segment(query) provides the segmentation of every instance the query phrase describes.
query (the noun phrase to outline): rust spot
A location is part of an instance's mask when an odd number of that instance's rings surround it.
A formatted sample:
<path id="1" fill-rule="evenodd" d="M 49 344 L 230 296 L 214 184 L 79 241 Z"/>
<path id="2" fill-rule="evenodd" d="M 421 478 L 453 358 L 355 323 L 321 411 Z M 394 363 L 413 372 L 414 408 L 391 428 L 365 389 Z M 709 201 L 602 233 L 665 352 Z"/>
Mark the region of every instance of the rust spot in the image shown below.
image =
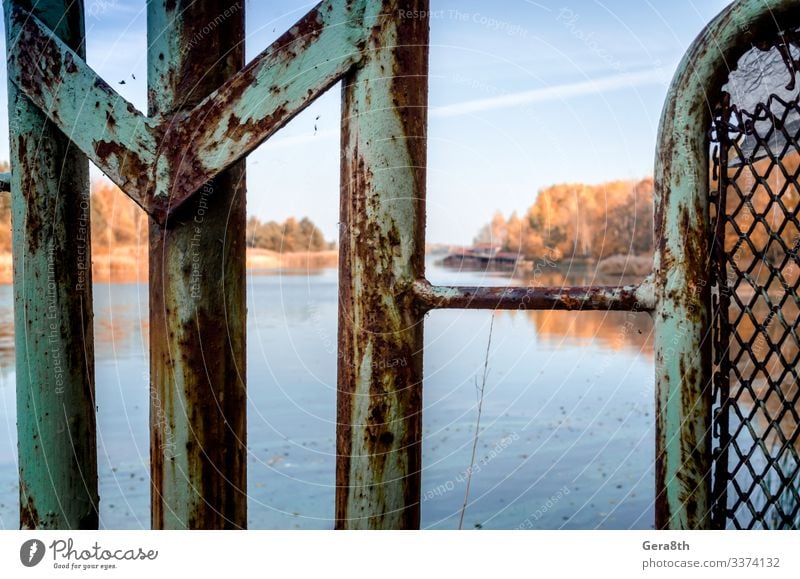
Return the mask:
<path id="1" fill-rule="evenodd" d="M 425 156 L 424 139 L 403 137 L 424 137 L 427 55 L 425 25 L 398 33 L 398 46 L 391 50 L 397 61 L 396 78 L 389 89 L 401 108 L 391 112 L 399 117 L 401 130 L 391 146 L 403 147 L 410 164 L 416 168 L 408 178 L 415 192 L 413 231 L 401 231 L 393 219 L 394 207 L 391 192 L 382 190 L 373 173 L 373 145 L 360 141 L 356 123 L 370 121 L 359 116 L 369 110 L 373 89 L 358 83 L 358 73 L 351 73 L 344 81 L 341 187 L 340 284 L 339 335 L 341 348 L 338 369 L 336 527 L 341 528 L 356 526 L 418 528 L 421 451 L 422 309 L 412 290 L 413 281 L 422 271 L 421 235 L 424 228 Z M 382 38 L 393 37 L 387 30 L 393 19 L 384 18 L 371 30 L 368 54 L 383 53 Z M 409 264 L 398 265 L 399 248 L 410 244 L 417 247 Z M 367 415 L 354 414 L 356 397 L 369 396 Z M 366 456 L 351 456 L 353 446 Z M 402 45 L 413 36 L 410 49 Z M 359 283 L 354 278 L 355 270 L 361 272 Z"/>
<path id="2" fill-rule="evenodd" d="M 186 176 L 204 170 L 195 150 L 180 141 L 179 127 L 191 110 L 243 66 L 244 6 L 209 33 L 200 30 L 217 17 L 222 4 L 215 2 L 197 2 L 181 8 L 175 18 L 174 31 L 180 41 L 176 55 L 154 54 L 159 61 L 170 60 L 169 69 L 162 72 L 157 84 L 148 86 L 150 114 L 173 117 L 159 140 L 159 158 L 165 161 L 171 176 L 167 188 L 170 198 L 160 197 L 147 203 L 154 220 L 150 233 L 151 372 L 153 393 L 157 393 L 168 411 L 161 426 L 161 444 L 171 429 L 187 429 L 188 442 L 179 449 L 187 462 L 188 472 L 181 474 L 176 462 L 152 441 L 151 446 L 154 468 L 154 492 L 166 485 L 185 485 L 184 492 L 191 499 L 188 505 L 168 505 L 157 491 L 153 493 L 153 526 L 163 529 L 169 510 L 174 508 L 187 528 L 230 529 L 246 527 L 245 337 L 244 264 L 245 237 L 244 164 L 236 164 L 205 186 L 202 180 L 194 187 L 205 193 L 182 205 L 174 202 L 179 194 L 175 184 L 187 181 Z M 203 254 L 197 273 L 185 265 L 199 226 Z M 217 102 L 200 111 L 199 122 L 181 130 L 192 131 L 202 130 L 209 115 L 218 114 L 225 106 Z M 185 391 L 174 393 L 174 373 L 181 373 Z M 191 42 L 195 35 L 202 32 L 203 43 Z M 166 9 L 171 15 L 177 9 L 174 0 Z M 201 223 L 194 220 L 200 213 L 200 203 L 204 203 Z M 200 274 L 200 284 L 191 277 Z"/>
<path id="3" fill-rule="evenodd" d="M 324 18 L 317 7 L 298 21 L 295 25 L 279 37 L 275 42 L 276 46 L 283 50 L 289 47 L 296 52 L 301 52 L 310 44 L 319 37 L 323 29 Z"/>
<path id="4" fill-rule="evenodd" d="M 153 211 L 148 201 L 145 200 L 145 195 L 151 188 L 150 166 L 138 156 L 130 152 L 123 144 L 108 140 L 94 141 L 94 149 L 99 159 L 113 167 L 117 167 L 120 175 L 125 181 L 125 191 L 139 206 L 152 215 Z M 115 124 L 112 117 L 108 116 L 110 131 L 113 131 Z"/>
<path id="5" fill-rule="evenodd" d="M 73 59 L 72 55 L 68 53 L 67 56 L 64 70 L 69 73 L 73 74 L 78 72 L 78 69 Z"/>
<path id="6" fill-rule="evenodd" d="M 20 484 L 20 503 L 21 507 L 20 512 L 20 528 L 24 530 L 29 529 L 41 529 L 41 518 L 36 507 L 34 499 L 28 492 L 24 484 Z"/>

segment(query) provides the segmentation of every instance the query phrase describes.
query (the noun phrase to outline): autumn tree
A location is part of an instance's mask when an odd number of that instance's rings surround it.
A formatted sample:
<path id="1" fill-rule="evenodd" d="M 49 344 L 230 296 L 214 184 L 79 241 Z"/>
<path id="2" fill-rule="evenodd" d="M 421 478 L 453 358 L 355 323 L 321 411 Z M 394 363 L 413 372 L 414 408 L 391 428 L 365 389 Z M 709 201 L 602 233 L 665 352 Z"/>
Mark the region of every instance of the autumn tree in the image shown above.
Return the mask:
<path id="1" fill-rule="evenodd" d="M 491 222 L 483 227 L 473 241 L 476 244 L 489 244 L 501 247 L 506 245 L 508 240 L 508 230 L 506 222 L 501 212 L 497 211 L 493 217 Z"/>
<path id="2" fill-rule="evenodd" d="M 147 217 L 143 210 L 139 207 L 115 185 L 105 180 L 96 180 L 92 185 L 90 201 L 91 215 L 92 244 L 102 246 L 134 245 L 145 240 L 147 233 Z"/>
<path id="3" fill-rule="evenodd" d="M 307 216 L 298 221 L 291 217 L 281 224 L 274 221 L 263 223 L 257 218 L 252 215 L 247 222 L 246 232 L 247 246 L 252 247 L 284 252 L 309 251 L 320 251 L 329 247 L 318 227 Z"/>
<path id="4" fill-rule="evenodd" d="M 503 250 L 527 256 L 534 259 L 546 256 L 552 259 L 572 258 L 570 257 L 601 259 L 616 254 L 646 254 L 652 251 L 653 239 L 653 183 L 651 178 L 639 182 L 617 181 L 595 186 L 580 184 L 560 184 L 542 190 L 523 218 L 513 212 L 506 223 L 499 212 L 479 233 L 475 241 L 501 238 Z"/>

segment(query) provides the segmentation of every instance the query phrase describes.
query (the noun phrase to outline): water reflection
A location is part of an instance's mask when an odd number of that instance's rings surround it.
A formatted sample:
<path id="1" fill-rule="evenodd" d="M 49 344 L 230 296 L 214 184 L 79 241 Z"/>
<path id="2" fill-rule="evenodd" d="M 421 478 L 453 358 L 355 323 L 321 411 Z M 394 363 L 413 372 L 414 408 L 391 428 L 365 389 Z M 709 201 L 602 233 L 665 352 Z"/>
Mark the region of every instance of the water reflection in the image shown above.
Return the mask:
<path id="1" fill-rule="evenodd" d="M 652 318 L 646 314 L 627 312 L 599 311 L 585 311 L 578 314 L 570 312 L 550 311 L 526 311 L 525 315 L 535 330 L 540 340 L 546 340 L 555 343 L 564 343 L 566 339 L 578 343 L 592 340 L 605 348 L 616 351 L 626 348 L 653 356 L 653 331 Z"/>
<path id="2" fill-rule="evenodd" d="M 503 312 L 498 315 L 518 316 L 528 322 L 540 340 L 554 343 L 573 344 L 596 341 L 603 346 L 616 351 L 625 348 L 652 354 L 652 325 L 649 316 L 627 312 L 599 311 L 566 312 L 545 310 L 539 311 Z M 147 287 L 143 284 L 100 284 L 95 284 L 95 319 L 94 330 L 98 357 L 138 354 L 145 352 L 149 323 L 147 313 Z M 0 364 L 4 367 L 12 367 L 14 362 L 14 334 L 13 311 L 10 305 L 4 308 L 0 305 Z M 263 276 L 267 278 L 296 278 L 301 281 L 331 275 L 332 270 L 257 270 L 248 272 L 252 287 L 252 278 Z M 585 272 L 550 272 L 539 280 L 544 285 L 564 286 L 585 284 L 595 279 Z M 303 323 L 316 314 L 309 303 L 284 300 L 280 310 Z M 493 272 L 490 278 L 486 272 L 471 272 L 464 270 L 453 275 L 479 276 L 476 280 L 499 285 L 504 281 L 519 284 L 532 282 L 534 280 L 510 279 L 504 274 Z M 624 283 L 636 283 L 638 278 L 625 278 Z M 777 332 L 780 328 L 772 323 L 771 331 Z"/>
<path id="3" fill-rule="evenodd" d="M 466 518 L 468 526 L 491 528 L 647 528 L 652 524 L 654 415 L 652 322 L 647 314 L 618 312 L 496 312 L 479 455 L 483 469 L 472 480 L 472 502 Z M 248 275 L 248 347 L 249 525 L 253 528 L 332 528 L 333 518 L 335 435 L 337 278 L 334 269 L 315 275 Z M 147 340 L 147 292 L 144 284 L 97 284 L 95 290 L 98 414 L 102 524 L 110 528 L 146 528 L 149 524 L 149 466 Z M 468 464 L 475 418 L 475 376 L 481 372 L 492 312 L 446 311 L 430 313 L 425 326 L 423 445 L 423 527 L 454 528 L 463 500 L 462 475 Z M 741 405 L 779 419 L 781 436 L 774 428 L 767 433 L 770 446 L 797 431 L 797 423 L 777 394 L 768 395 L 763 385 L 780 377 L 780 365 L 771 361 L 762 368 L 751 364 L 747 371 L 754 398 L 741 397 Z M 0 525 L 16 526 L 16 483 L 13 384 L 4 389 L 3 421 L 10 435 L 0 452 Z M 759 306 L 740 323 L 742 339 L 757 343 L 758 324 L 765 323 L 764 346 L 781 343 L 782 355 L 791 361 L 798 356 L 796 346 L 783 345 L 780 318 Z M 430 267 L 430 275 L 441 283 L 517 285 L 526 281 L 476 272 L 449 272 Z M 13 371 L 13 332 L 10 291 L 0 306 L 0 354 L 5 371 Z M 584 285 L 592 276 L 549 272 L 542 282 L 566 285 Z M 797 401 L 797 381 L 784 380 L 783 399 Z M 787 311 L 783 317 L 796 320 L 796 311 Z M 769 422 L 754 420 L 765 431 Z"/>
<path id="4" fill-rule="evenodd" d="M 473 480 L 474 503 L 467 515 L 468 526 L 515 528 L 532 519 L 546 499 L 567 485 L 570 493 L 546 514 L 537 514 L 534 527 L 609 528 L 649 527 L 652 517 L 652 372 L 647 319 L 622 313 L 498 312 L 480 448 L 490 462 Z M 335 269 L 312 275 L 296 275 L 295 271 L 248 275 L 248 350 L 249 524 L 251 528 L 332 528 L 333 522 L 335 435 L 337 282 Z M 146 528 L 149 524 L 149 454 L 147 344 L 147 290 L 145 284 L 95 284 L 95 328 L 97 369 L 98 439 L 102 525 L 109 528 Z M 474 378 L 482 364 L 490 312 L 433 312 L 426 321 L 423 491 L 427 492 L 454 478 L 466 468 L 474 423 Z M 5 389 L 4 422 L 9 434 L 0 456 L 0 525 L 15 527 L 17 506 L 13 386 Z M 460 488 L 425 501 L 422 524 L 427 528 L 452 528 L 463 498 Z M 521 283 L 520 279 L 463 272 L 454 274 L 431 267 L 431 274 L 451 283 Z M 0 308 L 5 320 L 10 367 L 14 368 L 10 291 Z"/>
<path id="5" fill-rule="evenodd" d="M 0 319 L 0 371 L 5 372 L 10 371 L 14 364 L 14 327 L 13 320 L 5 319 Z"/>

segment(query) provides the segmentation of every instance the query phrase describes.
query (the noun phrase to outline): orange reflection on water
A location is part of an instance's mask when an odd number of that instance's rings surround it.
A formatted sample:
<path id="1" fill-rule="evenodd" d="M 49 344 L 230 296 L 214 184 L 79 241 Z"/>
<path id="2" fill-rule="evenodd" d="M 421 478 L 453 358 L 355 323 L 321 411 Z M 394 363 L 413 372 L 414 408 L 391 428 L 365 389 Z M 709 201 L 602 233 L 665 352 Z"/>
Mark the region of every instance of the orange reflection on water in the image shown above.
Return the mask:
<path id="1" fill-rule="evenodd" d="M 601 347 L 616 351 L 627 350 L 645 353 L 651 358 L 653 351 L 653 327 L 651 317 L 645 313 L 606 311 L 590 311 L 572 312 L 535 310 L 524 312 L 535 329 L 540 340 L 555 343 L 576 340 L 584 343 L 593 342 Z"/>

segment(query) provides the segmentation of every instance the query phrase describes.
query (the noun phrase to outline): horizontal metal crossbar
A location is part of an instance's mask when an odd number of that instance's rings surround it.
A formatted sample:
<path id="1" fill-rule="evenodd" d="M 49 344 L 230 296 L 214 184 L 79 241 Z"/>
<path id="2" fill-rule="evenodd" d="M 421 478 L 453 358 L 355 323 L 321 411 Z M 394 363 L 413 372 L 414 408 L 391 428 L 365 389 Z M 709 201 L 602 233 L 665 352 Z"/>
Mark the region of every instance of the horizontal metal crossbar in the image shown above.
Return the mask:
<path id="1" fill-rule="evenodd" d="M 415 283 L 413 289 L 417 298 L 428 309 L 458 309 L 545 310 L 549 309 L 569 311 L 582 310 L 635 311 L 650 312 L 655 306 L 654 288 L 650 279 L 639 285 L 618 286 L 560 287 L 477 287 L 433 286 L 426 280 L 420 280 Z"/>

